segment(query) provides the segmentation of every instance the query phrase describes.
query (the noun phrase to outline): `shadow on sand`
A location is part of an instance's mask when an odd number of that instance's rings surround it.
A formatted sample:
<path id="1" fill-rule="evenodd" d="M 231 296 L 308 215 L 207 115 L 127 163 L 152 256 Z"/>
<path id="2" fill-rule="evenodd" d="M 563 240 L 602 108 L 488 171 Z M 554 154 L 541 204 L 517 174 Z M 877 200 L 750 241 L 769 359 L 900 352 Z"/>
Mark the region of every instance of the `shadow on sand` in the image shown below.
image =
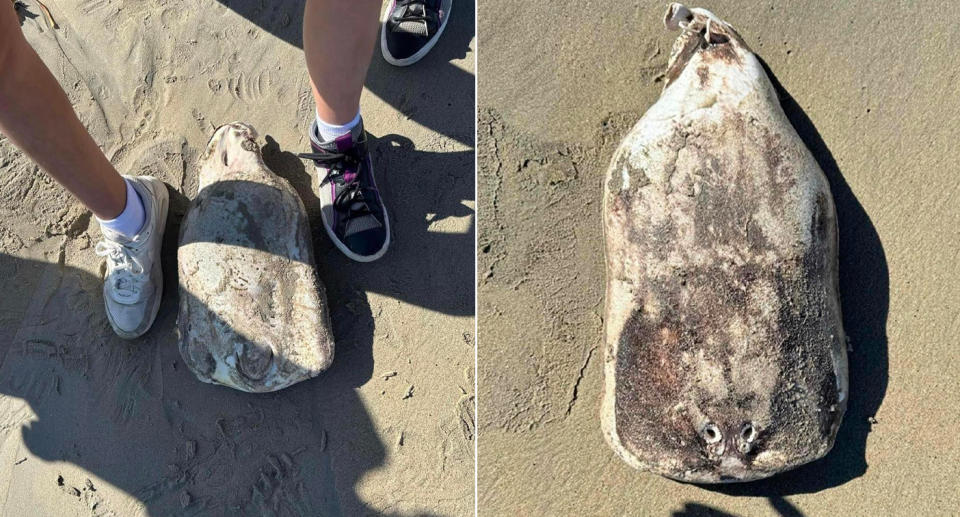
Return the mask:
<path id="1" fill-rule="evenodd" d="M 17 422 L 29 452 L 45 460 L 70 462 L 139 499 L 150 515 L 364 515 L 373 513 L 357 498 L 353 488 L 364 472 L 383 464 L 386 452 L 354 388 L 372 375 L 372 325 L 335 328 L 340 346 L 333 367 L 318 378 L 274 394 L 254 395 L 198 382 L 185 366 L 178 353 L 175 326 L 177 310 L 177 281 L 173 265 L 175 237 L 167 236 L 165 294 L 154 328 L 143 338 L 128 342 L 113 336 L 103 314 L 99 278 L 75 268 L 0 254 L 0 290 L 28 292 L 18 314 L 4 313 L 5 321 L 21 321 L 19 328 L 6 327 L 0 376 L 1 414 L 26 416 L 25 402 L 36 415 L 32 420 Z M 97 497 L 85 489 L 85 479 L 62 478 L 39 479 L 35 482 L 77 487 L 84 498 Z M 363 297 L 340 293 L 367 311 Z M 333 311 L 345 319 L 343 305 Z M 31 469 L 28 460 L 17 469 Z M 101 511 L 112 510 L 102 502 Z"/>
<path id="2" fill-rule="evenodd" d="M 150 515 L 379 515 L 358 498 L 354 489 L 363 474 L 384 464 L 387 451 L 355 389 L 371 378 L 374 366 L 372 353 L 374 322 L 367 300 L 350 275 L 326 273 L 337 347 L 334 365 L 318 377 L 276 393 L 256 395 L 198 382 L 184 365 L 177 349 L 176 320 L 178 308 L 176 254 L 178 229 L 189 200 L 173 191 L 164 242 L 165 293 L 155 326 L 141 339 L 126 342 L 113 335 L 103 314 L 100 277 L 66 265 L 0 254 L 0 292 L 29 294 L 5 306 L 0 318 L 0 338 L 4 344 L 0 359 L 0 413 L 14 420 L 30 453 L 45 460 L 70 462 L 140 500 Z M 61 485 L 67 493 L 109 512 L 92 483 L 66 475 L 36 482 Z M 29 470 L 33 466 L 26 460 L 15 468 Z M 20 479 L 32 480 L 27 472 Z"/>
<path id="3" fill-rule="evenodd" d="M 723 511 L 713 507 L 698 503 L 687 502 L 681 510 L 672 512 L 670 517 L 738 517 L 737 515 Z"/>
<path id="4" fill-rule="evenodd" d="M 713 507 L 698 503 L 687 502 L 682 510 L 671 513 L 671 517 L 739 517 L 735 514 L 729 513 Z M 803 514 L 792 504 L 781 497 L 770 497 L 769 501 L 774 512 L 780 517 L 803 517 Z"/>
<path id="5" fill-rule="evenodd" d="M 410 67 L 396 67 L 387 63 L 380 55 L 378 30 L 378 41 L 365 84 L 367 90 L 386 102 L 395 109 L 419 124 L 467 146 L 474 147 L 474 125 L 461 122 L 474 119 L 475 76 L 452 64 L 452 60 L 462 59 L 469 54 L 475 27 L 475 0 L 455 0 L 447 27 L 435 46 L 423 60 Z M 218 0 L 222 4 L 264 30 L 290 44 L 302 49 L 302 18 L 305 0 L 282 0 L 267 2 L 259 0 Z"/>
<path id="6" fill-rule="evenodd" d="M 888 381 L 888 357 L 886 327 L 889 305 L 889 273 L 884 251 L 878 234 L 868 215 L 844 179 L 835 160 L 814 125 L 794 99 L 782 86 L 765 62 L 761 61 L 777 92 L 786 115 L 828 178 L 836 206 L 839 231 L 839 278 L 844 327 L 852 348 L 849 354 L 850 392 L 849 405 L 832 451 L 823 459 L 762 481 L 743 484 L 722 485 L 707 488 L 731 495 L 763 496 L 775 499 L 779 496 L 816 492 L 843 484 L 864 474 L 868 467 L 865 456 L 867 437 L 871 430 L 870 420 L 878 410 L 886 392 Z"/>

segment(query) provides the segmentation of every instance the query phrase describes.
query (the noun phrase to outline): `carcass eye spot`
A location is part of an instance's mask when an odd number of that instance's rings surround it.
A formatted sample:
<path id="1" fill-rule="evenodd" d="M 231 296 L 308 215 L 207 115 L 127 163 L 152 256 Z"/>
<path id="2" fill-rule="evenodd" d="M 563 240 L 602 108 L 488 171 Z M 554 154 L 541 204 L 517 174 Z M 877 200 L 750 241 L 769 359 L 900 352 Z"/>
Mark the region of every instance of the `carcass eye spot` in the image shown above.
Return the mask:
<path id="1" fill-rule="evenodd" d="M 710 423 L 705 425 L 702 432 L 704 438 L 707 443 L 711 444 L 719 442 L 722 438 L 719 428 L 715 424 Z"/>

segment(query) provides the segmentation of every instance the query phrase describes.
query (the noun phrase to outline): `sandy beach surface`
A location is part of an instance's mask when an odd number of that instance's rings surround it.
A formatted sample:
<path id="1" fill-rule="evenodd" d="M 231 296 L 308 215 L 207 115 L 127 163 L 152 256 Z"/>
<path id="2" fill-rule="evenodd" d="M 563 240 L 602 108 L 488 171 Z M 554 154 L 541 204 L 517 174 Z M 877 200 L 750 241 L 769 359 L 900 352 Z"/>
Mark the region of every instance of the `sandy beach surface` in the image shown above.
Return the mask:
<path id="1" fill-rule="evenodd" d="M 45 0 L 60 28 L 48 29 L 35 2 L 24 0 L 23 31 L 64 87 L 86 126 L 121 173 L 156 175 L 168 184 L 172 202 L 164 243 L 165 294 L 156 323 L 145 337 L 129 343 L 114 336 L 103 313 L 100 260 L 93 251 L 101 232 L 89 213 L 0 136 L 0 516 L 318 515 L 469 515 L 473 514 L 474 387 L 474 2 L 458 0 L 443 38 L 427 58 L 406 70 L 389 66 L 376 50 L 362 102 L 378 179 L 392 222 L 392 248 L 375 264 L 353 264 L 334 248 L 321 227 L 313 167 L 294 156 L 310 148 L 305 135 L 314 110 L 301 48 L 302 0 L 263 1 L 233 0 Z M 198 382 L 180 360 L 175 327 L 177 305 L 176 246 L 180 220 L 197 187 L 196 158 L 217 125 L 236 120 L 250 123 L 260 131 L 266 164 L 296 187 L 310 214 L 320 278 L 327 285 L 337 348 L 333 367 L 316 378 L 275 394 L 253 395 Z"/>
<path id="2" fill-rule="evenodd" d="M 660 94 L 663 73 L 675 35 L 661 26 L 666 2 L 514 2 L 489 0 L 479 5 L 479 302 L 479 515 L 782 516 L 957 515 L 960 499 L 960 408 L 954 394 L 960 385 L 958 260 L 960 256 L 960 184 L 954 150 L 960 133 L 960 77 L 953 50 L 960 35 L 960 14 L 943 2 L 873 3 L 718 1 L 703 5 L 731 23 L 774 73 L 787 114 L 829 178 L 838 209 L 842 298 L 845 328 L 850 340 L 851 401 L 834 449 L 825 459 L 763 482 L 710 488 L 682 484 L 629 468 L 605 444 L 599 426 L 603 354 L 601 343 L 604 280 L 601 227 L 601 181 L 616 145 Z"/>

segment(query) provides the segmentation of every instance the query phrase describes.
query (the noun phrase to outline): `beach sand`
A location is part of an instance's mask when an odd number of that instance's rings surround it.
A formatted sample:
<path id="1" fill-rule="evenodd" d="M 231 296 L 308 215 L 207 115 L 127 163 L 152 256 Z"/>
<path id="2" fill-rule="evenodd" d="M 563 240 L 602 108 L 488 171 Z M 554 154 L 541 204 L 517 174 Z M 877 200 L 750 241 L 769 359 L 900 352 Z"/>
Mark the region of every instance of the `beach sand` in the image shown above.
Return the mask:
<path id="1" fill-rule="evenodd" d="M 960 257 L 960 191 L 955 153 L 960 126 L 960 74 L 955 65 L 960 15 L 941 1 L 908 4 L 718 1 L 703 5 L 732 24 L 774 73 L 787 114 L 828 175 L 838 210 L 842 301 L 845 327 L 850 339 L 851 402 L 834 449 L 825 459 L 763 482 L 710 488 L 679 483 L 628 468 L 604 442 L 599 426 L 603 355 L 601 340 L 604 282 L 601 225 L 601 181 L 614 149 L 629 129 L 659 96 L 664 70 L 675 35 L 661 26 L 666 2 L 513 2 L 490 0 L 479 5 L 479 306 L 479 515 L 782 516 L 957 515 L 960 498 L 960 404 L 954 394 L 960 385 L 958 261 Z"/>
<path id="2" fill-rule="evenodd" d="M 469 515 L 473 514 L 474 387 L 474 3 L 457 1 L 449 26 L 432 54 L 412 68 L 398 69 L 386 64 L 376 49 L 362 104 L 378 179 L 392 221 L 392 248 L 376 264 L 353 264 L 334 248 L 321 226 L 313 167 L 294 155 L 310 149 L 305 133 L 314 113 L 301 47 L 302 1 L 117 0 L 45 1 L 60 28 L 48 29 L 35 2 L 25 0 L 23 31 L 64 87 L 86 126 L 121 173 L 155 175 L 170 185 L 171 207 L 164 244 L 165 295 L 155 325 L 142 339 L 126 342 L 113 335 L 103 311 L 101 260 L 93 252 L 101 231 L 88 212 L 0 136 L 0 516 L 318 515 Z M 177 307 L 176 246 L 180 220 L 197 187 L 196 159 L 216 126 L 236 120 L 252 123 L 263 139 L 265 163 L 299 190 L 310 214 L 320 278 L 327 285 L 337 347 L 333 367 L 317 378 L 273 394 L 253 395 L 198 382 L 179 358 L 175 325 Z"/>

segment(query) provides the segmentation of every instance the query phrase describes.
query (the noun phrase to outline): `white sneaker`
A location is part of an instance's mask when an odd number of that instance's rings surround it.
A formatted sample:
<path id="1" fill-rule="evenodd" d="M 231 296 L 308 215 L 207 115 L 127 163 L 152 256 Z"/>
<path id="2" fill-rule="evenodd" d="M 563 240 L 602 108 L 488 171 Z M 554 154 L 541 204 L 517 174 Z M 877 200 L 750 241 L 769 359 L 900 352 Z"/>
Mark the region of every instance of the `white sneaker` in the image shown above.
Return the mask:
<path id="1" fill-rule="evenodd" d="M 129 177 L 124 176 L 138 193 L 144 205 L 145 221 L 139 234 L 130 239 L 108 229 L 103 229 L 103 240 L 96 245 L 95 253 L 107 258 L 107 269 L 103 291 L 106 311 L 110 325 L 121 338 L 132 339 L 141 336 L 150 328 L 157 314 L 161 300 L 163 284 L 160 255 L 169 202 L 167 189 L 163 182 L 150 176 Z"/>

